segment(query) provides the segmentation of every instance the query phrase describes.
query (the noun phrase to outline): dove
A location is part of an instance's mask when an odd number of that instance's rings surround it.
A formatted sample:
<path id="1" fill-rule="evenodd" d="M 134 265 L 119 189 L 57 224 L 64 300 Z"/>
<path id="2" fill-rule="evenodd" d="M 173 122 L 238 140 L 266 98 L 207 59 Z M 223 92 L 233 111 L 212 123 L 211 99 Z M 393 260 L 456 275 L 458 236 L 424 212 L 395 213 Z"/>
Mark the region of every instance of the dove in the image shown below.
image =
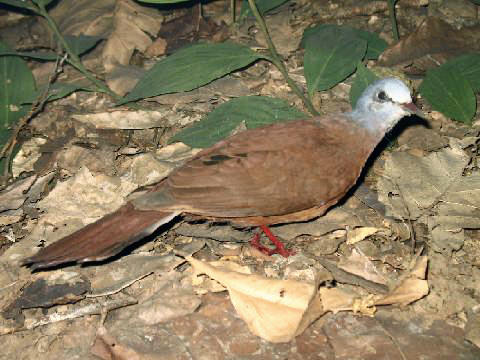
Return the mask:
<path id="1" fill-rule="evenodd" d="M 377 145 L 400 119 L 419 112 L 405 83 L 396 78 L 386 78 L 374 82 L 365 89 L 352 111 L 278 123 L 240 132 L 201 151 L 145 193 L 127 202 L 116 211 L 41 249 L 34 255 L 24 260 L 23 264 L 34 270 L 66 263 L 80 263 L 105 260 L 117 254 L 130 245 L 151 234 L 160 226 L 183 214 L 191 215 L 205 219 L 227 221 L 244 227 L 259 226 L 276 246 L 273 250 L 259 244 L 258 235 L 252 240 L 252 244 L 268 254 L 277 253 L 285 257 L 291 254 L 269 229 L 267 225 L 305 221 L 321 216 L 341 199 L 357 181 L 367 160 Z"/>

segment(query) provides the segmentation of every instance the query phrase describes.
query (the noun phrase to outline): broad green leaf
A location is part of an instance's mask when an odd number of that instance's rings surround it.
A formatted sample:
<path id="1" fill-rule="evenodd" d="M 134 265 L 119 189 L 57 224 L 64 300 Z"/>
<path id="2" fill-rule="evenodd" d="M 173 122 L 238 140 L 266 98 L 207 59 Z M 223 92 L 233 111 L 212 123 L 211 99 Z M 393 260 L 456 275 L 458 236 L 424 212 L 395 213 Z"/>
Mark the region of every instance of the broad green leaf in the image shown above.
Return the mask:
<path id="1" fill-rule="evenodd" d="M 50 3 L 54 1 L 55 0 L 33 0 L 33 2 L 39 5 L 43 5 L 45 7 L 50 4 Z"/>
<path id="2" fill-rule="evenodd" d="M 326 27 L 316 34 L 316 36 L 308 36 L 305 42 L 304 70 L 309 96 L 312 97 L 315 91 L 327 90 L 346 78 L 355 71 L 357 65 L 365 56 L 367 45 L 366 41 L 350 34 L 340 31 L 336 28 L 332 27 Z"/>
<path id="3" fill-rule="evenodd" d="M 218 44 L 199 44 L 187 47 L 180 50 L 174 54 L 156 63 L 140 80 L 132 91 L 123 99 L 118 104 L 122 104 L 140 99 L 146 98 L 163 94 L 192 90 L 250 64 L 263 56 L 256 53 L 248 47 L 232 43 L 222 43 Z"/>
<path id="4" fill-rule="evenodd" d="M 424 98 L 429 102 L 434 109 L 453 119 L 466 123 L 471 123 L 472 119 L 475 114 L 476 108 L 476 98 L 472 88 L 469 83 L 461 73 L 447 67 L 441 67 L 427 71 L 427 75 L 419 87 L 419 91 Z"/>
<path id="5" fill-rule="evenodd" d="M 31 71 L 25 62 L 17 56 L 0 56 L 0 148 L 4 145 L 9 136 L 11 126 L 27 113 L 30 109 L 30 105 L 23 105 L 26 99 L 31 98 L 35 92 L 35 82 Z M 9 51 L 7 46 L 0 42 L 0 51 Z"/>
<path id="6" fill-rule="evenodd" d="M 384 50 L 388 47 L 388 43 L 379 36 L 378 34 L 364 30 L 351 28 L 356 32 L 358 37 L 363 39 L 367 41 L 367 50 L 365 58 L 369 60 L 373 60 L 377 59 Z"/>
<path id="7" fill-rule="evenodd" d="M 449 61 L 442 65 L 442 68 L 447 67 L 453 70 L 461 73 L 470 84 L 474 92 L 480 92 L 480 53 L 473 53 L 471 54 L 463 55 L 455 58 Z"/>
<path id="8" fill-rule="evenodd" d="M 288 1 L 289 0 L 256 0 L 255 2 L 257 7 L 259 11 L 262 15 L 278 7 Z M 242 2 L 242 6 L 240 12 L 240 16 L 238 17 L 243 18 L 249 16 L 253 16 L 248 0 L 243 0 Z"/>
<path id="9" fill-rule="evenodd" d="M 74 84 L 58 82 L 50 85 L 47 97 L 47 101 L 52 101 L 63 98 L 71 94 L 76 91 L 93 91 L 85 87 L 85 86 Z M 40 88 L 31 99 L 27 99 L 24 103 L 32 103 L 37 100 L 41 96 L 42 96 L 45 90 L 45 86 Z"/>
<path id="10" fill-rule="evenodd" d="M 77 56 L 79 56 L 90 50 L 97 45 L 98 42 L 102 40 L 102 37 L 81 35 L 77 36 L 66 35 L 64 37 L 71 49 Z"/>
<path id="11" fill-rule="evenodd" d="M 0 5 L 1 3 L 16 7 L 21 8 L 27 9 L 31 10 L 34 9 L 34 5 L 33 7 L 28 1 L 18 0 L 0 0 Z"/>
<path id="12" fill-rule="evenodd" d="M 296 108 L 291 106 L 285 100 L 262 96 L 246 96 L 231 100 L 219 106 L 200 121 L 185 129 L 170 139 L 170 142 L 181 141 L 193 147 L 208 147 L 229 136 L 233 130 L 244 123 L 247 129 L 250 129 L 276 122 L 305 118 L 309 117 Z"/>
<path id="13" fill-rule="evenodd" d="M 353 28 L 345 25 L 327 24 L 321 24 L 311 28 L 305 29 L 302 41 L 302 46 L 304 46 L 309 37 L 313 37 L 317 39 L 316 41 L 322 41 L 322 31 L 329 28 L 337 30 L 339 34 L 341 33 L 349 36 L 356 37 L 363 39 L 367 41 L 367 51 L 365 57 L 366 59 L 371 60 L 377 59 L 382 52 L 387 48 L 388 44 L 386 41 L 379 37 L 379 35 L 375 33 L 360 29 Z"/>
<path id="14" fill-rule="evenodd" d="M 372 71 L 367 68 L 360 62 L 357 67 L 356 75 L 350 90 L 350 102 L 353 109 L 356 104 L 358 99 L 367 86 L 379 79 Z"/>

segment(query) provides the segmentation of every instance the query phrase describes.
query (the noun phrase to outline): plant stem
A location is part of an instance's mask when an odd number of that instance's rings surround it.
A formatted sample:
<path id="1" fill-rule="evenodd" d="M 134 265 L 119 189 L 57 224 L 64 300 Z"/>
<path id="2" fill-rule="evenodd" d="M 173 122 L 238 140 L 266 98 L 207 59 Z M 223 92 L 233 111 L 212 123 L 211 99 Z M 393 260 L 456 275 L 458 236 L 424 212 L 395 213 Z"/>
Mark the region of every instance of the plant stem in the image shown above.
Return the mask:
<path id="1" fill-rule="evenodd" d="M 68 62 L 85 76 L 89 80 L 98 87 L 99 91 L 106 93 L 113 97 L 117 101 L 122 98 L 114 92 L 102 81 L 96 78 L 90 71 L 85 68 L 77 54 L 73 52 L 69 45 L 59 30 L 56 24 L 50 16 L 42 2 L 40 2 L 36 5 L 38 6 L 35 12 L 39 15 L 45 18 L 48 24 L 51 29 L 55 34 L 58 40 L 67 52 L 69 56 Z"/>
<path id="2" fill-rule="evenodd" d="M 393 34 L 395 41 L 399 41 L 400 37 L 399 39 L 398 25 L 396 20 L 395 9 L 395 4 L 397 0 L 388 0 L 387 2 L 388 4 L 390 20 L 391 22 Z"/>
<path id="3" fill-rule="evenodd" d="M 271 56 L 270 60 L 279 70 L 282 74 L 290 88 L 299 96 L 305 106 L 312 115 L 318 115 L 318 113 L 309 99 L 304 95 L 302 91 L 293 80 L 289 77 L 288 72 L 285 66 L 283 61 L 277 51 L 272 41 L 267 28 L 265 22 L 263 18 L 259 12 L 254 0 L 248 0 L 251 9 L 266 39 L 267 43 Z"/>
<path id="4" fill-rule="evenodd" d="M 233 25 L 236 21 L 236 15 L 235 0 L 230 0 L 230 14 L 232 23 Z"/>

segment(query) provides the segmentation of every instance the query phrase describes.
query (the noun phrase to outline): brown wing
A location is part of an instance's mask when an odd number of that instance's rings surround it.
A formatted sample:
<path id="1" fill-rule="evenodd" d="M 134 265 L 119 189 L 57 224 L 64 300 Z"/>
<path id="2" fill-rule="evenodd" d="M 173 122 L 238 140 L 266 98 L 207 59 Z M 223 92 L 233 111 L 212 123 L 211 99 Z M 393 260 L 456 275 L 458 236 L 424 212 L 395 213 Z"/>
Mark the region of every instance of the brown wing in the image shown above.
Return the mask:
<path id="1" fill-rule="evenodd" d="M 280 123 L 240 133 L 201 152 L 191 160 L 171 174 L 156 190 L 133 202 L 137 209 L 165 209 L 182 211 L 206 216 L 222 218 L 283 215 L 300 211 L 328 203 L 335 203 L 355 182 L 371 149 L 365 150 L 365 140 L 359 132 L 342 131 L 342 126 L 325 128 L 310 121 L 295 121 L 286 123 Z M 347 134 L 356 134 L 354 138 Z"/>

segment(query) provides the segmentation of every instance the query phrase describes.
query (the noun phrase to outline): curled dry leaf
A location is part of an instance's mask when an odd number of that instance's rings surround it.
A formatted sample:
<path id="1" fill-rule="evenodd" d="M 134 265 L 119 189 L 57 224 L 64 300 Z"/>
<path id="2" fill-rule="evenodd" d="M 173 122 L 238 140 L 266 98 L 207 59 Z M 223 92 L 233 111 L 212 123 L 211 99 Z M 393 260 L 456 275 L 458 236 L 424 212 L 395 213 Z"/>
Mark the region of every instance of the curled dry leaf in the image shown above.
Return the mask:
<path id="1" fill-rule="evenodd" d="M 195 292 L 198 294 L 204 294 L 210 292 L 219 292 L 227 290 L 223 285 L 214 279 L 208 276 L 203 276 L 203 273 L 196 272 L 194 267 L 195 274 L 192 278 L 192 284 L 195 288 Z M 225 271 L 226 270 L 242 274 L 251 274 L 250 268 L 247 266 L 243 266 L 236 263 L 232 261 L 218 260 L 220 261 L 209 262 L 210 265 L 215 267 L 220 268 Z"/>
<path id="2" fill-rule="evenodd" d="M 117 64 L 124 65 L 128 65 L 131 57 L 135 50 L 144 51 L 151 45 L 152 41 L 150 36 L 156 36 L 160 28 L 163 18 L 157 10 L 151 7 L 144 7 L 132 1 L 124 0 L 116 2 L 114 13 L 113 30 L 108 39 L 103 50 L 103 63 L 107 72 L 113 70 Z"/>
<path id="3" fill-rule="evenodd" d="M 369 236 L 374 234 L 379 231 L 379 229 L 375 227 L 359 227 L 354 229 L 347 232 L 347 237 L 346 244 L 350 245 L 354 244 L 363 240 Z"/>
<path id="4" fill-rule="evenodd" d="M 268 279 L 257 275 L 248 275 L 218 268 L 190 257 L 186 257 L 197 273 L 204 273 L 218 281 L 227 288 L 232 302 L 236 310 L 254 334 L 272 342 L 287 342 L 304 331 L 309 324 L 325 311 L 318 300 L 313 302 L 313 306 L 309 306 L 316 297 L 316 285 L 287 280 Z"/>
<path id="5" fill-rule="evenodd" d="M 429 293 L 429 287 L 427 279 L 425 281 L 428 261 L 428 257 L 424 256 L 420 256 L 409 274 L 403 278 L 403 280 L 387 295 L 376 300 L 375 305 L 399 304 L 404 306 L 422 298 Z"/>
<path id="6" fill-rule="evenodd" d="M 12 173 L 13 177 L 18 177 L 21 173 L 26 172 L 30 172 L 34 170 L 34 165 L 41 155 L 40 147 L 48 141 L 46 139 L 40 138 L 35 137 L 23 143 L 20 150 L 15 156 L 12 162 Z"/>
<path id="7" fill-rule="evenodd" d="M 375 305 L 398 304 L 406 305 L 428 294 L 428 284 L 425 279 L 427 262 L 427 257 L 420 257 L 410 273 L 404 276 L 402 281 L 388 295 L 371 295 L 363 296 L 337 288 L 321 288 L 317 292 L 317 284 L 287 280 L 271 279 L 257 275 L 244 274 L 203 262 L 190 257 L 185 257 L 193 267 L 196 274 L 205 274 L 222 284 L 228 291 L 233 305 L 240 316 L 246 322 L 251 332 L 270 342 L 288 342 L 301 333 L 315 320 L 328 311 L 353 311 L 372 316 L 375 312 Z"/>

